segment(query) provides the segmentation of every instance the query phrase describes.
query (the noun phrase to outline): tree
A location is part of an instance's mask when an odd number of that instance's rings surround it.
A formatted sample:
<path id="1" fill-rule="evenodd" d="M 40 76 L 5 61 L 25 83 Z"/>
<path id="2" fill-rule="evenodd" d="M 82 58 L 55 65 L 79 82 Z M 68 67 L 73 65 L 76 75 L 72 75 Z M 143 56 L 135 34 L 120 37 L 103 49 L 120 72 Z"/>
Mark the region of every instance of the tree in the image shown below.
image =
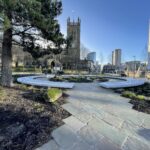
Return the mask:
<path id="1" fill-rule="evenodd" d="M 53 0 L 0 0 L 0 7 L 1 19 L 2 17 L 4 23 L 3 27 L 4 31 L 3 35 L 2 50 L 2 86 L 6 86 L 9 87 L 11 86 L 12 76 L 12 44 L 16 44 L 22 46 L 24 51 L 25 51 L 29 52 L 32 56 L 32 57 L 36 59 L 45 55 L 53 54 L 57 54 L 61 52 L 63 49 L 68 48 L 69 42 L 70 41 L 66 39 L 65 40 L 63 35 L 60 31 L 60 27 L 58 23 L 58 21 L 56 17 L 62 13 L 62 3 L 61 1 Z"/>
<path id="2" fill-rule="evenodd" d="M 102 50 L 99 54 L 99 60 L 101 67 L 101 71 L 102 73 L 104 59 Z"/>
<path id="3" fill-rule="evenodd" d="M 99 60 L 102 67 L 104 59 L 103 54 L 101 51 L 99 55 Z"/>
<path id="4" fill-rule="evenodd" d="M 85 48 L 84 44 L 81 44 L 80 48 L 81 52 L 81 59 L 84 59 L 82 60 L 87 59 L 87 56 L 89 52 L 90 54 L 90 50 L 86 47 Z"/>

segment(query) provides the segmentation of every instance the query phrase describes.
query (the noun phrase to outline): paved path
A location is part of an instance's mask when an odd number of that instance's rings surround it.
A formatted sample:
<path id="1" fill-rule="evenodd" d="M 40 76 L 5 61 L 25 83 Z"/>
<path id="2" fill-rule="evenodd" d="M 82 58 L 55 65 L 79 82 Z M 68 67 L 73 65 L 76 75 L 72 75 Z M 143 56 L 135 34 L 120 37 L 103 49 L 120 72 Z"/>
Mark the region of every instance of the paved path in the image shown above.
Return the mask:
<path id="1" fill-rule="evenodd" d="M 117 94 L 108 89 L 107 90 L 99 87 L 96 83 L 92 83 L 88 84 L 84 83 L 85 84 L 77 84 L 73 90 L 69 90 L 66 92 L 70 95 L 68 99 L 68 103 L 62 106 L 73 115 L 68 118 L 64 120 L 64 125 L 60 127 L 53 131 L 52 135 L 54 139 L 36 150 L 150 150 L 150 115 L 138 112 L 132 109 L 132 105 L 128 103 L 128 99 L 121 97 Z"/>

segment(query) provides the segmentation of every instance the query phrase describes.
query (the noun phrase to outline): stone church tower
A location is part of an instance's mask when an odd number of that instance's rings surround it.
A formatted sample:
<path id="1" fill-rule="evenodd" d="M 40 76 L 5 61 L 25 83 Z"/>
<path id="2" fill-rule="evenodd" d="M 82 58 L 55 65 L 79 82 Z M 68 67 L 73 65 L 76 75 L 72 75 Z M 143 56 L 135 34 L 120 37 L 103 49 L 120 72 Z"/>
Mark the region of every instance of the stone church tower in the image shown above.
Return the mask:
<path id="1" fill-rule="evenodd" d="M 72 39 L 71 43 L 71 47 L 67 50 L 63 52 L 59 55 L 59 60 L 63 66 L 64 69 L 77 69 L 80 64 L 80 30 L 81 22 L 79 18 L 78 19 L 75 23 L 75 21 L 71 21 L 69 17 L 67 20 L 67 37 L 71 38 Z"/>
<path id="2" fill-rule="evenodd" d="M 78 18 L 77 22 L 73 21 L 70 21 L 70 18 L 68 18 L 67 23 L 67 36 L 70 37 L 71 37 L 72 41 L 71 47 L 70 47 L 68 51 L 68 55 L 71 57 L 72 61 L 78 62 L 80 59 L 80 26 L 81 22 L 79 18 Z"/>

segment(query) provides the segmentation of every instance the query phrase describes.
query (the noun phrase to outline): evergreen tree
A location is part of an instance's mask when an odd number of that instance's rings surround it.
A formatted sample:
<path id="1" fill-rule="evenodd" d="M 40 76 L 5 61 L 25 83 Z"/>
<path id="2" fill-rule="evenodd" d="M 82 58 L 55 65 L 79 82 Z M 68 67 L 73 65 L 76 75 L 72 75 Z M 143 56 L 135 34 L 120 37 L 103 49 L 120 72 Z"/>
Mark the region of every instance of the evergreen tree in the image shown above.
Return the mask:
<path id="1" fill-rule="evenodd" d="M 12 46 L 13 44 L 17 44 L 23 47 L 23 50 L 28 52 L 36 59 L 45 55 L 52 54 L 50 53 L 56 54 L 60 53 L 63 49 L 67 48 L 69 40 L 65 39 L 64 39 L 63 35 L 60 31 L 60 27 L 58 23 L 58 21 L 56 17 L 62 13 L 62 3 L 61 1 L 53 0 L 0 0 L 0 13 L 4 23 L 4 30 L 2 46 L 2 82 L 2 86 L 6 86 L 9 87 L 11 86 L 12 78 Z M 44 44 L 43 43 L 48 43 L 47 46 L 43 46 Z M 42 44 L 41 45 L 41 41 L 43 41 Z"/>

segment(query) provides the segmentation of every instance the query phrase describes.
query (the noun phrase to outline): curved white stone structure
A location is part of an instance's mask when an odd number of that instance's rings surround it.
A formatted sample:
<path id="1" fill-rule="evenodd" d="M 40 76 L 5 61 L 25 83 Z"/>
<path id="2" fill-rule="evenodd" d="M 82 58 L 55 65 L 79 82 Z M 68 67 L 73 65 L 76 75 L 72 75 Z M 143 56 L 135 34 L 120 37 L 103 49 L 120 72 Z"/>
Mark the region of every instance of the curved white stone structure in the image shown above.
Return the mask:
<path id="1" fill-rule="evenodd" d="M 107 82 L 99 83 L 100 86 L 106 88 L 113 88 L 111 89 L 115 88 L 119 88 L 132 87 L 143 85 L 146 81 L 146 79 L 142 79 L 130 78 L 122 78 L 117 77 L 114 79 L 119 79 L 117 80 L 119 81 L 117 81 L 113 82 L 109 81 Z M 110 77 L 108 78 L 112 78 L 114 77 Z M 121 80 L 123 81 L 120 81 L 119 80 Z"/>
<path id="2" fill-rule="evenodd" d="M 16 80 L 19 82 L 25 84 L 34 86 L 47 87 L 62 88 L 70 89 L 74 87 L 74 83 L 61 82 L 57 82 L 49 81 L 48 78 L 50 78 L 54 76 L 55 75 L 49 75 L 45 76 L 47 75 L 44 75 L 40 76 L 33 76 L 21 77 Z"/>

